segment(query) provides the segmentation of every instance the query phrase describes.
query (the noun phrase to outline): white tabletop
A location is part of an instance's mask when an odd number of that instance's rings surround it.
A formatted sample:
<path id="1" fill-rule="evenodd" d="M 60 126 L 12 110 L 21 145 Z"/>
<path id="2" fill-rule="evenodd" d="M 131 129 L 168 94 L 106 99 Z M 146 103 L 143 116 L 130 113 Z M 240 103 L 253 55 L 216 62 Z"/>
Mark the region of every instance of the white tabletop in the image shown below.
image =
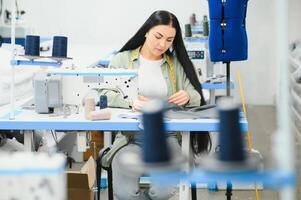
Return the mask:
<path id="1" fill-rule="evenodd" d="M 9 110 L 7 109 L 0 108 L 0 129 L 12 130 L 32 130 L 36 129 L 57 130 L 97 130 L 112 131 L 116 130 L 125 131 L 139 131 L 140 120 L 134 119 L 127 119 L 119 117 L 122 115 L 135 115 L 138 113 L 134 113 L 130 110 L 126 109 L 118 109 L 112 108 L 112 116 L 110 120 L 100 120 L 96 121 L 86 120 L 83 113 L 69 115 L 66 119 L 64 116 L 52 116 L 48 114 L 39 114 L 32 110 L 20 109 L 16 114 L 15 119 L 12 120 L 8 119 L 9 114 Z M 218 131 L 218 126 L 219 120 L 217 119 L 165 119 L 166 131 L 211 131 L 213 132 Z M 248 124 L 245 118 L 241 118 L 241 128 L 243 132 L 246 132 L 248 128 Z"/>

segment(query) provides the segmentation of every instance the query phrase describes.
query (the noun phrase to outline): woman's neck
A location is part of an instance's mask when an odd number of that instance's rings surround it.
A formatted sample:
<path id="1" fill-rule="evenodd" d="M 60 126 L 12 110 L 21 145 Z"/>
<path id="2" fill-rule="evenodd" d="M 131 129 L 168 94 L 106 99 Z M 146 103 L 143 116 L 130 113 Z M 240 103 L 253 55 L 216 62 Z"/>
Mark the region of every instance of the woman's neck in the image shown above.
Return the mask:
<path id="1" fill-rule="evenodd" d="M 162 55 L 158 56 L 153 54 L 152 53 L 145 45 L 145 44 L 141 47 L 140 52 L 140 53 L 143 57 L 144 58 L 148 60 L 158 60 L 162 59 Z"/>

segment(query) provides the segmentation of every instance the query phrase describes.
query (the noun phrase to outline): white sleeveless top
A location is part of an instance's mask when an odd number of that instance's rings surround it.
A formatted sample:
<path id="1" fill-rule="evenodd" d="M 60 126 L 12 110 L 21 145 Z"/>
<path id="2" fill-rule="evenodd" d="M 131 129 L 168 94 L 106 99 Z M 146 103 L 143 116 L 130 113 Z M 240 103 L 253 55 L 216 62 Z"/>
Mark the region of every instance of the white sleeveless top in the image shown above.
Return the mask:
<path id="1" fill-rule="evenodd" d="M 163 76 L 163 72 L 162 71 L 161 66 L 163 63 L 163 59 L 157 60 L 148 60 L 144 58 L 143 58 L 141 54 L 139 54 L 139 58 L 140 64 L 138 71 L 138 82 L 139 94 L 148 98 L 157 98 L 166 99 L 167 97 L 167 87 L 166 82 Z"/>

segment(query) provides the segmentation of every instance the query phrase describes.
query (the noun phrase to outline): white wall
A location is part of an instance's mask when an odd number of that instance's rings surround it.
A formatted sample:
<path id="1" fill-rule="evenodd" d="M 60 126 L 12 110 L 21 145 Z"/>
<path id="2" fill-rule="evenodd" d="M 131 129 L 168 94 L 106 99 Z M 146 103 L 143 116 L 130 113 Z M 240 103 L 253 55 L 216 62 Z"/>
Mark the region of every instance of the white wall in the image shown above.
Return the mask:
<path id="1" fill-rule="evenodd" d="M 110 0 L 106 1 L 94 0 L 89 0 L 85 1 L 81 0 L 21 0 L 20 4 L 28 13 L 27 22 L 34 27 L 35 33 L 40 34 L 63 34 L 68 36 L 72 40 L 79 42 L 97 44 L 106 44 L 117 43 L 121 45 L 129 39 L 137 30 L 152 12 L 159 9 L 163 9 L 171 11 L 178 16 L 179 20 L 184 23 L 188 22 L 189 16 L 193 12 L 197 13 L 201 18 L 201 14 L 205 13 L 207 9 L 207 2 L 204 0 L 192 0 L 189 5 L 183 0 L 160 0 L 145 1 L 141 0 Z"/>
<path id="2" fill-rule="evenodd" d="M 289 36 L 290 42 L 291 42 L 297 39 L 301 40 L 301 28 L 300 24 L 301 18 L 301 11 L 300 13 L 301 5 L 301 1 L 299 0 L 289 0 L 290 4 L 289 2 Z"/>
<path id="3" fill-rule="evenodd" d="M 247 22 L 248 42 L 249 50 L 248 48 L 249 57 L 247 61 L 233 63 L 232 74 L 236 77 L 236 70 L 239 68 L 243 82 L 245 97 L 246 95 L 246 102 L 252 104 L 270 104 L 274 103 L 274 100 L 276 88 L 276 65 L 275 56 L 276 50 L 275 41 L 276 37 L 275 30 L 275 6 L 271 0 L 251 0 L 248 5 Z"/>
<path id="4" fill-rule="evenodd" d="M 188 22 L 190 14 L 194 12 L 200 19 L 203 14 L 207 14 L 207 0 L 117 0 L 102 1 L 98 0 L 19 0 L 20 7 L 27 11 L 26 20 L 29 26 L 33 28 L 35 34 L 44 35 L 50 35 L 60 34 L 68 36 L 71 42 L 91 44 L 120 46 L 130 38 L 154 10 L 163 9 L 171 11 L 178 16 L 179 20 L 182 25 Z M 277 22 L 275 20 L 275 5 L 274 1 L 268 0 L 250 0 L 249 3 L 247 19 L 247 27 L 249 43 L 249 60 L 242 62 L 236 62 L 231 64 L 232 68 L 232 77 L 236 80 L 236 68 L 240 69 L 243 81 L 247 103 L 252 104 L 273 104 L 276 88 L 276 82 L 275 43 L 276 35 L 275 30 Z M 300 26 L 292 26 L 301 19 L 301 12 L 299 12 L 301 5 L 301 0 L 290 0 L 290 40 L 300 36 L 301 33 Z M 239 94 L 236 90 L 234 94 Z"/>

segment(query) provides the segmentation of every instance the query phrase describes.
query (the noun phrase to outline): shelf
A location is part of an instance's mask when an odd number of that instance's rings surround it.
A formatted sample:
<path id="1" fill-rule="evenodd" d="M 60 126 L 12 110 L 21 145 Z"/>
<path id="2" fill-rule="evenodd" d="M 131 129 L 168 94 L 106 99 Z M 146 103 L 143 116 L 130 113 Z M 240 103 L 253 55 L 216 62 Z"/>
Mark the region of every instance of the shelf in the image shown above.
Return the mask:
<path id="1" fill-rule="evenodd" d="M 62 61 L 71 59 L 73 58 L 67 57 L 62 57 L 44 56 L 36 56 L 22 55 L 18 55 L 21 57 L 26 58 L 26 60 L 22 59 L 19 59 L 11 60 L 11 65 L 20 65 L 37 66 L 46 66 L 59 67 L 62 65 Z M 40 59 L 49 59 L 53 61 L 44 61 Z"/>
<path id="2" fill-rule="evenodd" d="M 184 38 L 185 42 L 194 42 L 203 43 L 207 43 L 208 42 L 208 38 L 206 37 L 186 37 Z"/>
<path id="3" fill-rule="evenodd" d="M 243 171 L 223 172 L 219 172 L 207 171 L 200 169 L 195 169 L 189 173 L 181 172 L 177 171 L 171 172 L 160 172 L 152 173 L 151 177 L 153 181 L 158 182 L 162 184 L 172 184 L 177 183 L 181 180 L 187 181 L 191 183 L 203 183 L 210 184 L 214 182 L 228 182 L 230 181 L 234 183 L 261 183 L 265 188 L 276 189 L 287 187 L 296 187 L 296 175 L 294 172 L 279 170 L 255 171 Z"/>
<path id="4" fill-rule="evenodd" d="M 46 71 L 45 72 L 49 74 L 61 75 L 68 76 L 128 76 L 133 77 L 137 76 L 137 70 L 121 69 L 116 69 L 100 68 L 96 68 L 76 69 L 63 69 L 59 68 L 61 69 L 49 69 Z"/>
<path id="5" fill-rule="evenodd" d="M 11 60 L 11 65 L 19 66 L 20 65 L 37 66 L 46 66 L 59 67 L 63 64 L 61 62 L 51 61 L 53 62 L 49 61 L 42 61 L 26 60 Z"/>
<path id="6" fill-rule="evenodd" d="M 202 88 L 203 89 L 212 90 L 223 89 L 227 89 L 227 84 L 225 82 L 215 83 L 205 83 L 207 82 L 201 84 Z M 230 85 L 230 89 L 234 89 L 234 83 L 231 81 Z"/>

